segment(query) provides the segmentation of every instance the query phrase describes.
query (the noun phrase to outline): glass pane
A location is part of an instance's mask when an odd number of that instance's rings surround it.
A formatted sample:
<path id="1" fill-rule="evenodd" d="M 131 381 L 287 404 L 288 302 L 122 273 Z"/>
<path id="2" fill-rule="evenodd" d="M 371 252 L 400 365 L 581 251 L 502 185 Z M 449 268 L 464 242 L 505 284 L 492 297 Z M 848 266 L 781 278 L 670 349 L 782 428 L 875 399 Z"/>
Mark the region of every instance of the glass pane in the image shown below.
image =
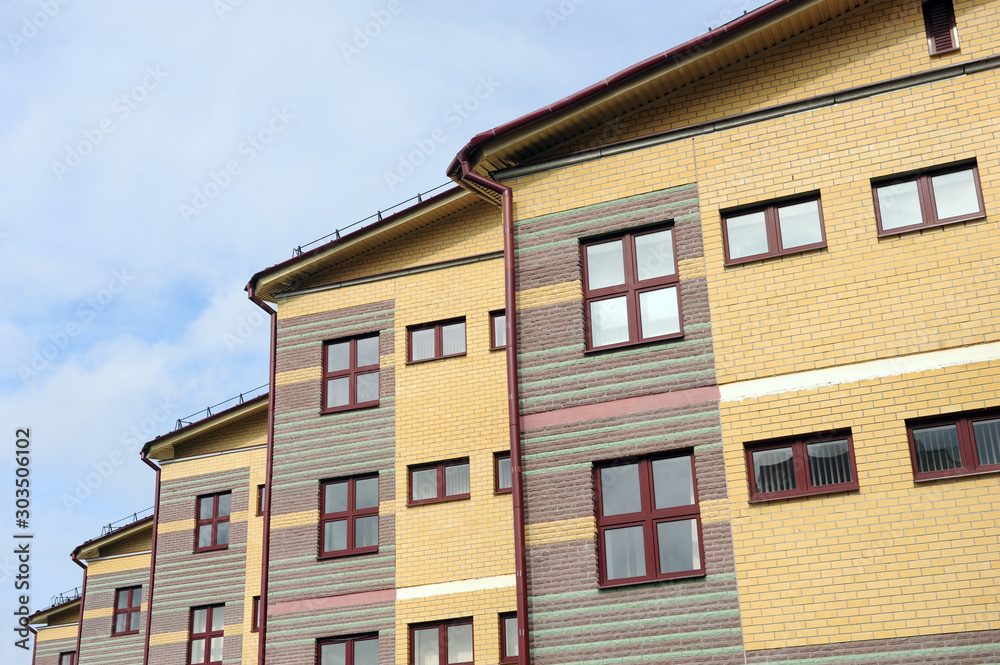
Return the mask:
<path id="1" fill-rule="evenodd" d="M 452 355 L 464 353 L 466 350 L 465 327 L 465 322 L 450 324 L 442 327 L 443 355 Z"/>
<path id="2" fill-rule="evenodd" d="M 588 246 L 586 250 L 587 260 L 587 289 L 593 290 L 625 283 L 622 240 L 617 240 L 611 242 Z"/>
<path id="3" fill-rule="evenodd" d="M 129 607 L 129 589 L 119 590 L 117 593 L 116 608 L 123 609 Z"/>
<path id="4" fill-rule="evenodd" d="M 224 629 L 225 615 L 225 607 L 222 606 L 212 608 L 211 617 L 211 630 L 214 632 L 222 631 Z"/>
<path id="5" fill-rule="evenodd" d="M 330 483 L 325 485 L 324 498 L 324 513 L 329 514 L 344 512 L 348 510 L 348 481 Z"/>
<path id="6" fill-rule="evenodd" d="M 815 200 L 778 208 L 778 221 L 782 248 L 787 249 L 818 243 L 822 241 L 822 232 L 819 209 L 819 202 Z"/>
<path id="7" fill-rule="evenodd" d="M 324 543 L 323 547 L 325 552 L 332 552 L 341 551 L 347 549 L 347 520 L 338 520 L 324 523 Z"/>
<path id="8" fill-rule="evenodd" d="M 378 478 L 366 478 L 355 481 L 355 508 L 360 510 L 370 508 L 377 507 L 379 503 L 378 496 Z"/>
<path id="9" fill-rule="evenodd" d="M 324 644 L 321 648 L 321 665 L 347 665 L 346 660 L 346 643 L 337 643 L 335 644 Z"/>
<path id="10" fill-rule="evenodd" d="M 437 498 L 437 469 L 424 469 L 426 470 L 413 471 L 411 479 L 412 487 L 412 500 L 422 500 Z"/>
<path id="11" fill-rule="evenodd" d="M 518 657 L 519 651 L 517 628 L 517 618 L 516 617 L 506 617 L 504 620 L 504 641 L 505 655 L 509 657 Z"/>
<path id="12" fill-rule="evenodd" d="M 726 225 L 730 260 L 767 253 L 768 245 L 765 213 L 762 211 L 749 214 L 726 218 Z"/>
<path id="13" fill-rule="evenodd" d="M 640 321 L 642 338 L 651 338 L 680 332 L 680 322 L 678 304 L 677 287 L 644 292 L 639 294 Z"/>
<path id="14" fill-rule="evenodd" d="M 350 368 L 350 342 L 339 343 L 327 345 L 327 372 L 333 372 L 346 370 Z"/>
<path id="15" fill-rule="evenodd" d="M 770 450 L 753 452 L 752 457 L 757 493 L 766 493 L 796 489 L 793 454 L 792 447 Z"/>
<path id="16" fill-rule="evenodd" d="M 600 474 L 602 502 L 602 515 L 607 516 L 639 512 L 642 510 L 639 481 L 639 468 L 637 464 L 624 465 L 602 468 Z"/>
<path id="17" fill-rule="evenodd" d="M 696 519 L 657 523 L 657 533 L 659 552 L 660 573 L 663 574 L 701 569 Z"/>
<path id="18" fill-rule="evenodd" d="M 494 346 L 499 347 L 506 346 L 506 316 L 502 314 L 494 317 L 493 320 L 493 324 Z"/>
<path id="19" fill-rule="evenodd" d="M 139 630 L 139 623 L 140 613 L 136 611 L 129 614 L 129 631 Z"/>
<path id="20" fill-rule="evenodd" d="M 212 519 L 214 512 L 214 497 L 204 497 L 199 500 L 199 519 Z"/>
<path id="21" fill-rule="evenodd" d="M 326 386 L 326 408 L 333 408 L 349 405 L 349 377 L 342 377 L 328 380 Z"/>
<path id="22" fill-rule="evenodd" d="M 497 459 L 497 481 L 498 489 L 508 489 L 512 487 L 511 460 L 509 457 L 502 457 Z"/>
<path id="23" fill-rule="evenodd" d="M 606 579 L 611 580 L 645 576 L 646 572 L 643 532 L 643 526 L 633 526 L 624 528 L 606 530 L 604 534 Z"/>
<path id="24" fill-rule="evenodd" d="M 203 525 L 198 528 L 198 534 L 197 547 L 200 548 L 212 547 L 212 526 L 210 525 Z"/>
<path id="25" fill-rule="evenodd" d="M 447 627 L 447 656 L 449 664 L 456 663 L 464 663 L 473 661 L 473 648 L 472 644 L 473 636 L 472 625 L 464 624 L 466 625 L 450 626 Z"/>
<path id="26" fill-rule="evenodd" d="M 975 185 L 974 172 L 970 169 L 931 177 L 937 212 L 937 218 L 941 220 L 980 212 L 979 200 Z"/>
<path id="27" fill-rule="evenodd" d="M 962 463 L 956 424 L 947 425 L 913 430 L 913 437 L 919 472 L 929 472 L 953 469 L 962 467 Z"/>
<path id="28" fill-rule="evenodd" d="M 364 367 L 379 364 L 379 337 L 374 336 L 357 340 L 357 367 Z"/>
<path id="29" fill-rule="evenodd" d="M 132 606 L 137 607 L 141 605 L 142 599 L 142 591 L 141 587 L 139 587 L 132 590 Z"/>
<path id="30" fill-rule="evenodd" d="M 223 658 L 223 637 L 212 637 L 210 644 L 210 662 L 221 662 Z"/>
<path id="31" fill-rule="evenodd" d="M 192 640 L 191 647 L 191 658 L 190 663 L 195 664 L 205 663 L 204 655 L 205 657 L 205 640 L 203 639 Z"/>
<path id="32" fill-rule="evenodd" d="M 375 401 L 379 399 L 379 372 L 373 372 L 371 373 L 363 374 L 356 376 L 356 403 L 361 404 L 367 402 Z"/>
<path id="33" fill-rule="evenodd" d="M 372 547 L 378 545 L 378 516 L 368 516 L 355 519 L 355 548 Z"/>
<path id="34" fill-rule="evenodd" d="M 116 614 L 114 632 L 118 633 L 128 631 L 127 624 L 127 614 Z"/>
<path id="35" fill-rule="evenodd" d="M 636 236 L 635 243 L 638 281 L 675 274 L 675 267 L 672 236 L 672 230 L 668 229 L 660 232 Z"/>
<path id="36" fill-rule="evenodd" d="M 374 639 L 357 641 L 354 644 L 354 654 L 353 665 L 378 665 L 378 638 Z"/>
<path id="37" fill-rule="evenodd" d="M 207 609 L 199 609 L 194 612 L 192 624 L 192 633 L 195 634 L 205 633 L 207 629 Z"/>
<path id="38" fill-rule="evenodd" d="M 979 464 L 984 466 L 1000 464 L 1000 419 L 993 419 L 973 423 L 974 437 L 977 450 Z"/>
<path id="39" fill-rule="evenodd" d="M 470 494 L 470 486 L 469 463 L 462 464 L 446 467 L 445 472 L 445 479 L 446 485 L 445 492 L 446 496 L 452 496 L 466 494 Z"/>
<path id="40" fill-rule="evenodd" d="M 877 192 L 882 229 L 888 230 L 922 223 L 922 217 L 916 180 L 892 185 L 877 187 Z"/>
<path id="41" fill-rule="evenodd" d="M 217 524 L 216 537 L 216 545 L 228 545 L 229 539 L 230 524 L 227 520 L 226 522 L 220 522 Z"/>
<path id="42" fill-rule="evenodd" d="M 590 302 L 592 345 L 597 347 L 629 341 L 627 305 L 625 296 Z"/>
<path id="43" fill-rule="evenodd" d="M 691 457 L 685 456 L 652 461 L 652 465 L 655 509 L 661 509 L 695 504 Z"/>
<path id="44" fill-rule="evenodd" d="M 231 494 L 227 493 L 218 496 L 218 509 L 217 516 L 222 517 L 231 515 Z"/>
<path id="45" fill-rule="evenodd" d="M 438 628 L 433 628 L 414 630 L 414 657 L 415 665 L 439 665 L 439 649 Z"/>
<path id="46" fill-rule="evenodd" d="M 848 440 L 840 440 L 806 445 L 809 468 L 810 480 L 813 487 L 852 482 L 852 476 Z"/>
<path id="47" fill-rule="evenodd" d="M 422 330 L 412 331 L 410 336 L 411 350 L 411 360 L 416 361 L 433 358 L 435 354 L 435 330 L 432 328 Z"/>

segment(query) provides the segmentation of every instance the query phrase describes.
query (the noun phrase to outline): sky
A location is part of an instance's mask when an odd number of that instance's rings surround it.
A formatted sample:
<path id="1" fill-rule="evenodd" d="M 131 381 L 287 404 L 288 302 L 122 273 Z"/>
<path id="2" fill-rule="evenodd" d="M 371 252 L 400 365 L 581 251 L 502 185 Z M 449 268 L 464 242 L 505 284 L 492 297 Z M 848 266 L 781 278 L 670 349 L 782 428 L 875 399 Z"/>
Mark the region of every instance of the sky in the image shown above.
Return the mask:
<path id="1" fill-rule="evenodd" d="M 69 558 L 74 546 L 100 535 L 102 526 L 153 505 L 154 472 L 138 460 L 142 443 L 172 430 L 177 420 L 268 382 L 268 320 L 243 291 L 253 273 L 291 257 L 294 249 L 445 183 L 448 163 L 473 135 L 524 115 L 765 4 L 763 0 L 703 0 L 697 3 L 629 0 L 511 0 L 491 8 L 476 2 L 389 0 L 351 2 L 228 0 L 131 1 L 3 0 L 0 7 L 0 278 L 5 293 L 0 311 L 0 476 L 4 506 L 0 545 L 0 662 L 29 664 L 31 654 L 14 646 L 15 580 L 14 535 L 31 533 L 30 611 L 47 608 L 53 595 L 82 584 L 81 571 Z M 15 525 L 15 452 L 20 429 L 28 430 L 30 502 L 27 528 Z"/>

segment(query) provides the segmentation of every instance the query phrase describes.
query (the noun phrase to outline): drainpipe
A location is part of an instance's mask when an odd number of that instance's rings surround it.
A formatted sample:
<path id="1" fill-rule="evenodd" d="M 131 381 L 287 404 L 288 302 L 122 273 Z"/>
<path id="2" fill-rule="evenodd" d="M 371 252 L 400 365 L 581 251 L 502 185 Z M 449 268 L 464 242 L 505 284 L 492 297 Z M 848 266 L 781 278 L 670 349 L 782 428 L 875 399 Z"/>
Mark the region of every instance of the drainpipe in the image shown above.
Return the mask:
<path id="1" fill-rule="evenodd" d="M 29 625 L 25 627 L 34 635 L 32 655 L 31 665 L 35 665 L 36 661 L 38 644 L 37 643 L 37 631 Z"/>
<path id="2" fill-rule="evenodd" d="M 81 655 L 81 642 L 83 625 L 86 593 L 88 576 L 88 567 L 78 559 L 75 550 L 71 555 L 71 559 L 84 570 L 84 578 L 81 593 L 78 626 L 78 632 L 76 648 L 76 654 L 74 662 L 79 664 Z"/>
<path id="3" fill-rule="evenodd" d="M 153 522 L 153 527 L 151 539 L 151 553 L 149 579 L 147 592 L 146 631 L 143 656 L 143 664 L 147 665 L 149 661 L 149 654 L 151 630 L 154 577 L 156 563 L 159 505 L 160 501 L 161 485 L 160 467 L 148 459 L 146 451 L 144 449 L 139 456 L 141 460 L 156 472 Z M 81 605 L 81 627 L 82 625 L 82 603 Z"/>
<path id="4" fill-rule="evenodd" d="M 271 499 L 273 494 L 272 479 L 274 444 L 274 413 L 276 362 L 277 319 L 276 312 L 255 294 L 254 284 L 252 280 L 246 287 L 249 299 L 271 316 L 270 369 L 268 407 L 267 455 L 263 515 L 262 561 L 259 618 L 258 641 L 258 658 L 257 665 L 264 665 L 267 622 L 268 576 L 270 529 Z"/>
<path id="5" fill-rule="evenodd" d="M 509 187 L 479 174 L 472 169 L 465 154 L 461 153 L 451 165 L 460 167 L 459 178 L 500 194 L 502 198 L 502 218 L 504 237 L 504 249 L 507 382 L 514 521 L 514 536 L 519 665 L 529 665 L 528 614 L 526 568 L 526 546 L 523 496 L 520 412 L 517 367 L 517 320 L 514 259 L 512 191 Z M 450 169 L 450 175 L 456 173 Z"/>

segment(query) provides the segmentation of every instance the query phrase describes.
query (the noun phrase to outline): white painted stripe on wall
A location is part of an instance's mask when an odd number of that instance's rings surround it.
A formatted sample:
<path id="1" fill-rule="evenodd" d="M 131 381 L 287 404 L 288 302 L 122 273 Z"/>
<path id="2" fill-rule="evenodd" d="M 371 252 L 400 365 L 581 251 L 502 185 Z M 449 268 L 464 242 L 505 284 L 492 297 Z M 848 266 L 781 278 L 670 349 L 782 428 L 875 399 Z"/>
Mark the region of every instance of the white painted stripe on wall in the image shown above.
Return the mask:
<path id="1" fill-rule="evenodd" d="M 1000 360 L 1000 341 L 979 345 L 917 354 L 900 357 L 870 361 L 844 366 L 820 369 L 773 377 L 743 381 L 720 386 L 720 398 L 722 402 L 735 402 L 758 397 L 819 388 L 833 385 L 850 383 L 929 371 L 949 367 Z"/>
<path id="2" fill-rule="evenodd" d="M 404 600 L 459 593 L 463 593 L 512 587 L 516 586 L 516 575 L 505 575 L 492 577 L 417 586 L 397 589 L 396 596 L 398 600 Z"/>

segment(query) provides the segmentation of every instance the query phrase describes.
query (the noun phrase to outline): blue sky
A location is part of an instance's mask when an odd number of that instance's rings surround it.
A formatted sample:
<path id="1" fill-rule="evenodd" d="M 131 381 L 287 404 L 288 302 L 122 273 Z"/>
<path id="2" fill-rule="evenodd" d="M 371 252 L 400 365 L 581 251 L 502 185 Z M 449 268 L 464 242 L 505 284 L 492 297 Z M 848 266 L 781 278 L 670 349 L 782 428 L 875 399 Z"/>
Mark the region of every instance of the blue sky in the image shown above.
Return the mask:
<path id="1" fill-rule="evenodd" d="M 291 257 L 292 249 L 445 182 L 445 167 L 472 135 L 539 108 L 765 3 L 761 0 L 704 0 L 698 3 L 582 0 L 482 3 L 386 1 L 277 3 L 263 0 L 176 0 L 167 2 L 9 0 L 0 5 L 0 282 L 6 287 L 0 321 L 0 437 L 3 496 L 13 497 L 15 429 L 29 426 L 32 436 L 32 611 L 48 606 L 51 595 L 80 584 L 80 571 L 68 558 L 75 545 L 100 534 L 101 525 L 152 505 L 154 475 L 140 460 L 129 433 L 136 427 L 145 440 L 171 430 L 176 419 L 266 382 L 268 326 L 242 289 L 254 272 Z M 15 595 L 8 554 L 0 554 L 0 614 L 10 620 Z M 0 660 L 13 664 L 30 662 L 6 629 Z M 15 529 L 11 504 L 0 537 L 10 542 Z M 410 157 L 423 144 L 425 158 Z"/>

